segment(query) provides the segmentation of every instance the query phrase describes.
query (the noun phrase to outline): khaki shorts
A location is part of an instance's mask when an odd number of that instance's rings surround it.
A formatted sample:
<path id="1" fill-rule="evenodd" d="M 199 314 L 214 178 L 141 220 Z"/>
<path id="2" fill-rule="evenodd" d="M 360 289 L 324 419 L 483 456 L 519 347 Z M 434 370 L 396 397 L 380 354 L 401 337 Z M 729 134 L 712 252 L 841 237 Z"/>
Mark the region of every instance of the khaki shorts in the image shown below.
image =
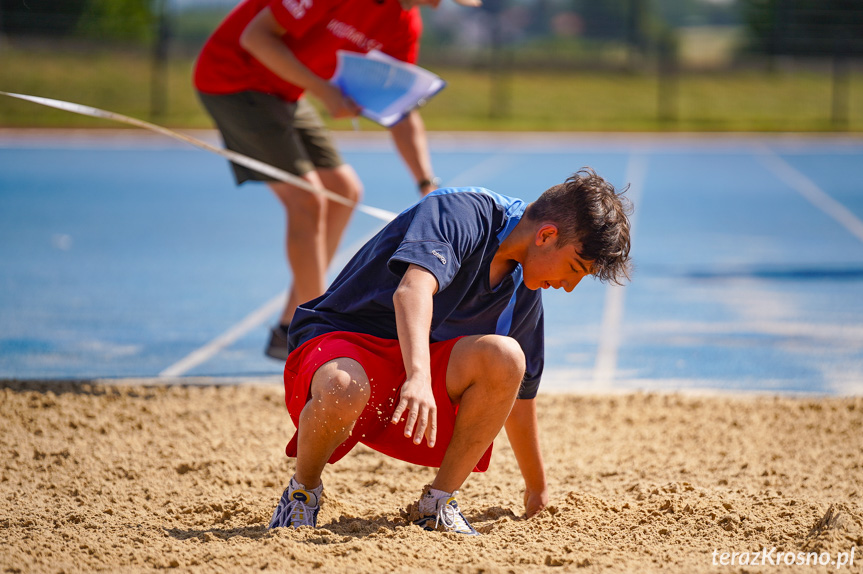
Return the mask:
<path id="1" fill-rule="evenodd" d="M 344 163 L 331 138 L 330 134 L 314 107 L 303 98 L 296 102 L 287 102 L 273 95 L 251 91 L 220 95 L 198 93 L 200 100 L 215 122 L 226 148 L 300 176 L 320 168 L 336 168 Z M 242 166 L 232 163 L 235 178 L 238 185 L 248 180 L 261 181 L 274 181 L 271 177 Z"/>

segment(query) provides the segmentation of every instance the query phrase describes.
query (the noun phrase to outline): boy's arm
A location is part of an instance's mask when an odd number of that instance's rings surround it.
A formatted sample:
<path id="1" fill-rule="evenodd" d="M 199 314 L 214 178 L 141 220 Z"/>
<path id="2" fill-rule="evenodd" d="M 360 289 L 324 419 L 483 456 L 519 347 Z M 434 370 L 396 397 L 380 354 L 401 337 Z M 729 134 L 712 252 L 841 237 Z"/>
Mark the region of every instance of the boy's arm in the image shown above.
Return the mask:
<path id="1" fill-rule="evenodd" d="M 425 184 L 419 187 L 420 194 L 424 196 L 434 190 L 436 186 L 433 182 L 434 178 L 423 119 L 417 110 L 413 110 L 403 119 L 390 128 L 390 132 L 396 147 L 403 160 L 412 174 L 416 182 Z"/>
<path id="2" fill-rule="evenodd" d="M 506 432 L 525 482 L 525 492 L 524 497 L 526 516 L 531 517 L 544 509 L 548 503 L 548 490 L 540 446 L 535 399 L 517 399 L 505 424 Z"/>
<path id="3" fill-rule="evenodd" d="M 391 424 L 397 424 L 402 415 L 406 412 L 405 437 L 413 437 L 413 442 L 419 445 L 425 435 L 429 447 L 433 447 L 436 441 L 437 423 L 436 405 L 432 388 L 429 339 L 432 318 L 433 304 L 432 298 L 438 287 L 437 280 L 433 274 L 424 268 L 415 264 L 410 264 L 393 296 L 398 338 L 406 372 L 406 380 L 401 389 L 400 400 L 393 414 Z"/>
<path id="4" fill-rule="evenodd" d="M 248 23 L 240 38 L 241 46 L 271 71 L 285 81 L 307 90 L 323 102 L 330 114 L 335 118 L 355 116 L 361 111 L 356 104 L 344 96 L 339 88 L 319 77 L 305 66 L 283 42 L 282 37 L 286 32 L 267 6 Z"/>

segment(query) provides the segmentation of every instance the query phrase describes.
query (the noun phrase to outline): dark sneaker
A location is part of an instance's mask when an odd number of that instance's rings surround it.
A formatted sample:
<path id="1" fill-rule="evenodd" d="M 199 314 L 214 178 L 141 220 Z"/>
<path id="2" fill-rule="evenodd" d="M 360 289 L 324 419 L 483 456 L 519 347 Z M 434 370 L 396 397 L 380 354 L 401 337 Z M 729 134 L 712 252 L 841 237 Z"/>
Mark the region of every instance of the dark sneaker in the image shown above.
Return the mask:
<path id="1" fill-rule="evenodd" d="M 269 342 L 265 350 L 265 354 L 270 357 L 278 360 L 285 361 L 289 354 L 288 348 L 287 333 L 281 326 L 277 326 L 271 329 L 271 334 Z"/>
<path id="2" fill-rule="evenodd" d="M 316 528 L 317 516 L 320 509 L 319 495 L 312 491 L 296 488 L 292 484 L 285 489 L 271 520 L 268 526 L 269 529 L 280 527 L 291 527 L 295 528 L 305 525 Z"/>
<path id="3" fill-rule="evenodd" d="M 442 498 L 438 500 L 437 511 L 433 514 L 428 514 L 413 522 L 425 530 L 432 531 L 438 530 L 442 531 L 475 536 L 480 534 L 470 525 L 460 510 L 455 497 L 458 493 L 456 490 L 449 498 Z"/>

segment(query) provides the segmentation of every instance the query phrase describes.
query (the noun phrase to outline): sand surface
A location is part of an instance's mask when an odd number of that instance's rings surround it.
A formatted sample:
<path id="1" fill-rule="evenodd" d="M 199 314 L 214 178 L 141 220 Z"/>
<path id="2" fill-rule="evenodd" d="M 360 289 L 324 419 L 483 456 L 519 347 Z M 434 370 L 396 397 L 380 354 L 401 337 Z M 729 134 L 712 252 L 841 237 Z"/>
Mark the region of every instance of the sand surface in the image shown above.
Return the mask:
<path id="1" fill-rule="evenodd" d="M 433 470 L 396 462 L 361 446 L 324 473 L 325 497 L 318 528 L 266 530 L 265 526 L 294 467 L 282 450 L 293 431 L 279 386 L 172 387 L 114 386 L 80 383 L 26 383 L 5 381 L 0 390 L 0 572 L 133 572 L 163 569 L 198 572 L 636 572 L 863 572 L 863 398 L 786 398 L 634 394 L 614 396 L 540 396 L 539 408 L 552 502 L 535 519 L 522 519 L 521 478 L 504 435 L 497 439 L 490 471 L 470 477 L 459 496 L 463 511 L 483 535 L 475 538 L 423 531 L 404 522 L 400 514 L 432 478 Z M 789 551 L 795 561 L 804 557 L 846 561 L 844 566 L 784 565 Z"/>

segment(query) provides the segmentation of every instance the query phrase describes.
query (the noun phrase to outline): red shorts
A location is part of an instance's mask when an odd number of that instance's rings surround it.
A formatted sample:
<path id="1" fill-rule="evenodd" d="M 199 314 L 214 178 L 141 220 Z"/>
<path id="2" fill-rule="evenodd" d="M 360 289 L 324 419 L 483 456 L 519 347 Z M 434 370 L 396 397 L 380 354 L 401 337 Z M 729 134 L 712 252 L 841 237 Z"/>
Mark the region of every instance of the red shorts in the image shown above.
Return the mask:
<path id="1" fill-rule="evenodd" d="M 328 462 L 334 463 L 342 458 L 359 442 L 377 451 L 397 459 L 424 466 L 439 467 L 452 437 L 458 407 L 450 401 L 446 388 L 446 373 L 451 351 L 458 339 L 430 344 L 432 385 L 437 407 L 437 437 L 435 446 L 430 449 L 425 439 L 418 445 L 404 435 L 405 417 L 397 425 L 390 422 L 394 411 L 400 400 L 401 387 L 407 378 L 398 341 L 349 332 L 332 332 L 312 339 L 293 351 L 287 359 L 284 375 L 286 405 L 294 425 L 298 427 L 300 414 L 310 397 L 310 387 L 313 376 L 319 367 L 334 359 L 344 357 L 354 359 L 362 366 L 370 381 L 370 399 L 357 421 L 349 438 L 334 451 Z M 473 471 L 484 472 L 488 468 L 493 444 L 489 446 Z M 294 458 L 297 453 L 297 432 L 286 447 L 286 454 Z"/>

